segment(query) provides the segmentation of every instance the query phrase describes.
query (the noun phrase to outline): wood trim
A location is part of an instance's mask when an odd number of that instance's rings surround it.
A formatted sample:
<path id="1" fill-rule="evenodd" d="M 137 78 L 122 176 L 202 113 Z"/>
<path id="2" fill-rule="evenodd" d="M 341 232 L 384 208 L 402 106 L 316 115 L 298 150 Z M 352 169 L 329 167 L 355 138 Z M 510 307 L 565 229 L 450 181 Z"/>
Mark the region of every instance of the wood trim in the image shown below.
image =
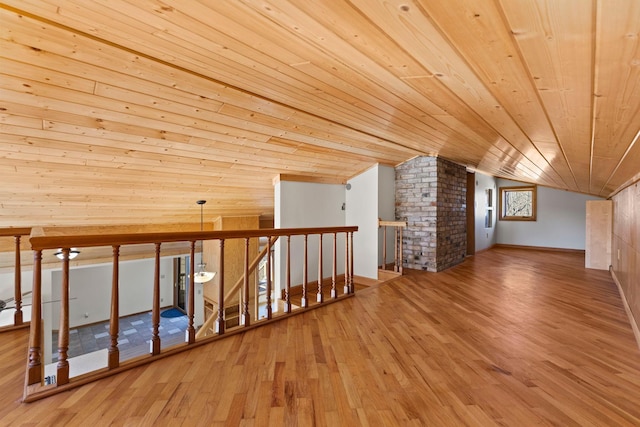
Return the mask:
<path id="1" fill-rule="evenodd" d="M 640 327 L 634 316 L 622 287 L 612 267 L 610 267 L 609 271 L 613 280 L 617 287 L 622 300 L 623 304 L 631 325 L 635 339 L 639 349 L 640 349 Z"/>
<path id="2" fill-rule="evenodd" d="M 31 237 L 30 241 L 33 250 L 39 250 L 75 247 L 91 247 L 121 245 L 129 245 L 160 242 L 164 243 L 200 240 L 217 240 L 235 238 L 250 238 L 255 237 L 293 235 L 341 233 L 358 231 L 358 226 L 346 226 L 342 227 L 291 228 L 236 230 L 198 231 L 178 232 L 139 233 L 103 235 L 79 235 L 45 236 Z"/>
<path id="3" fill-rule="evenodd" d="M 299 175 L 287 174 L 279 174 L 274 177 L 272 181 L 273 185 L 276 185 L 277 183 L 285 181 L 290 182 L 303 182 L 312 183 L 331 184 L 342 185 L 346 184 L 346 181 L 342 179 L 327 177 L 323 176 Z"/>
<path id="4" fill-rule="evenodd" d="M 322 304 L 314 304 L 303 310 L 297 310 L 291 313 L 282 314 L 270 319 L 265 319 L 246 327 L 240 328 L 235 328 L 224 333 L 207 336 L 190 344 L 185 343 L 163 350 L 159 353 L 154 355 L 150 354 L 139 357 L 123 363 L 117 368 L 110 370 L 97 371 L 73 378 L 66 384 L 61 384 L 54 387 L 46 387 L 36 384 L 32 384 L 25 386 L 25 394 L 23 398 L 23 402 L 28 403 L 36 401 L 110 376 L 114 374 L 126 371 L 149 363 L 152 359 L 157 360 L 180 353 L 187 350 L 238 334 L 243 333 L 249 330 L 279 321 L 285 318 L 298 315 L 349 298 L 354 297 L 356 294 L 344 294 L 335 299 L 330 299 Z"/>
<path id="5" fill-rule="evenodd" d="M 564 248 L 545 247 L 535 246 L 522 245 L 500 244 L 495 244 L 490 248 L 508 248 L 523 249 L 544 251 L 565 252 L 573 252 L 585 254 L 585 250 L 578 249 Z"/>

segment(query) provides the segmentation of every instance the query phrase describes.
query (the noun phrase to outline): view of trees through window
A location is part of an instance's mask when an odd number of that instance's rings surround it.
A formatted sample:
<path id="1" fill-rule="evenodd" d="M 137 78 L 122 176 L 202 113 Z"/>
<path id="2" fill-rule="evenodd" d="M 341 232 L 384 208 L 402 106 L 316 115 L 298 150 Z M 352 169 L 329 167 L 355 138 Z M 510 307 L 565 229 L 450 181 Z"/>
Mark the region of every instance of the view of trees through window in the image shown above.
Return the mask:
<path id="1" fill-rule="evenodd" d="M 536 187 L 502 187 L 500 190 L 500 220 L 535 220 L 536 214 Z"/>

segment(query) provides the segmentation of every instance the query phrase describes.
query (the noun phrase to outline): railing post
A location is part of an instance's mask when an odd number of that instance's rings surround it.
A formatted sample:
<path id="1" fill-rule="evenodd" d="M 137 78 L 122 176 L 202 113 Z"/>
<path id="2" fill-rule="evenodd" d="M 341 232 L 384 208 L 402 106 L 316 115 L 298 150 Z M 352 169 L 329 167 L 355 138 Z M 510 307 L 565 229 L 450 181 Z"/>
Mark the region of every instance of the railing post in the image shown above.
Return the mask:
<path id="1" fill-rule="evenodd" d="M 271 258 L 272 256 L 271 251 L 271 247 L 272 243 L 271 240 L 271 236 L 268 236 L 267 242 L 267 250 L 266 257 L 267 255 L 266 268 L 266 311 L 267 319 L 272 319 L 272 300 L 271 296 L 272 290 L 272 273 Z"/>
<path id="2" fill-rule="evenodd" d="M 286 274 L 284 306 L 284 313 L 291 313 L 291 302 L 290 298 L 291 280 L 290 263 L 291 265 L 290 256 L 290 235 L 288 235 L 286 240 L 287 244 L 286 249 Z"/>
<path id="3" fill-rule="evenodd" d="M 160 312 L 160 255 L 161 243 L 156 241 L 155 246 L 155 259 L 154 280 L 153 297 L 152 320 L 152 329 L 153 327 L 152 338 L 150 344 L 150 352 L 153 356 L 159 354 L 161 349 L 161 342 L 159 334 Z"/>
<path id="4" fill-rule="evenodd" d="M 245 237 L 244 269 L 243 295 L 242 308 L 242 323 L 245 327 L 250 326 L 249 299 L 249 251 L 250 239 Z"/>
<path id="5" fill-rule="evenodd" d="M 219 239 L 219 246 L 220 247 L 219 254 L 219 273 L 218 306 L 218 314 L 215 325 L 215 332 L 220 335 L 224 334 L 225 330 L 224 309 L 224 243 L 225 243 L 224 239 Z"/>
<path id="6" fill-rule="evenodd" d="M 349 268 L 350 270 L 349 257 L 349 233 L 345 233 L 345 264 L 344 283 L 343 292 L 345 295 L 350 293 L 349 279 L 350 275 Z"/>
<path id="7" fill-rule="evenodd" d="M 332 281 L 331 290 L 330 294 L 332 299 L 337 298 L 337 291 L 336 287 L 337 275 L 337 233 L 334 231 L 333 236 L 332 257 L 333 255 L 332 264 Z"/>
<path id="8" fill-rule="evenodd" d="M 399 270 L 400 274 L 403 274 L 403 228 L 398 226 L 399 230 L 399 245 L 398 258 Z"/>
<path id="9" fill-rule="evenodd" d="M 41 272 L 42 250 L 37 250 L 33 252 L 33 274 L 32 297 L 32 306 L 30 327 L 29 348 L 27 372 L 27 385 L 38 384 L 42 382 L 42 364 L 41 360 L 42 336 L 42 311 Z"/>
<path id="10" fill-rule="evenodd" d="M 119 366 L 119 350 L 118 345 L 119 323 L 119 253 L 120 245 L 112 245 L 113 255 L 112 283 L 111 302 L 110 325 L 110 345 L 108 351 L 108 368 L 113 369 Z"/>
<path id="11" fill-rule="evenodd" d="M 350 292 L 355 294 L 354 275 L 354 255 L 353 236 L 353 232 L 349 232 L 350 248 L 350 266 L 349 273 L 350 271 L 349 282 Z"/>
<path id="12" fill-rule="evenodd" d="M 195 301 L 195 249 L 196 241 L 190 241 L 190 264 L 189 269 L 190 273 L 189 278 L 188 299 L 187 306 L 188 326 L 185 335 L 186 335 L 185 340 L 187 343 L 192 344 L 195 342 L 196 334 L 194 323 Z"/>
<path id="13" fill-rule="evenodd" d="M 386 270 L 386 262 L 387 256 L 386 252 L 387 244 L 387 227 L 383 225 L 382 227 L 383 231 L 383 246 L 382 263 L 382 267 L 381 265 L 382 270 Z"/>
<path id="14" fill-rule="evenodd" d="M 60 304 L 60 319 L 58 335 L 58 349 L 57 376 L 57 384 L 62 385 L 67 384 L 69 380 L 68 345 L 69 347 L 69 256 L 70 248 L 62 248 L 63 255 L 62 266 L 62 278 Z"/>
<path id="15" fill-rule="evenodd" d="M 399 245 L 398 240 L 399 232 L 398 234 L 399 227 L 395 226 L 397 227 L 394 227 L 394 263 L 394 272 L 399 272 L 398 261 L 398 255 Z"/>
<path id="16" fill-rule="evenodd" d="M 321 232 L 319 235 L 319 242 L 318 265 L 318 271 L 317 294 L 317 302 L 322 304 L 323 300 L 322 286 L 323 274 L 323 235 Z"/>
<path id="17" fill-rule="evenodd" d="M 308 242 L 308 235 L 304 233 L 303 262 L 303 280 L 302 287 L 301 308 L 308 308 L 307 288 L 308 284 L 308 246 L 307 248 Z"/>
<path id="18" fill-rule="evenodd" d="M 23 324 L 22 299 L 21 280 L 21 267 L 20 248 L 20 244 L 21 236 L 19 235 L 14 236 L 15 242 L 15 269 L 14 292 L 15 311 L 14 312 L 14 325 L 18 326 Z"/>

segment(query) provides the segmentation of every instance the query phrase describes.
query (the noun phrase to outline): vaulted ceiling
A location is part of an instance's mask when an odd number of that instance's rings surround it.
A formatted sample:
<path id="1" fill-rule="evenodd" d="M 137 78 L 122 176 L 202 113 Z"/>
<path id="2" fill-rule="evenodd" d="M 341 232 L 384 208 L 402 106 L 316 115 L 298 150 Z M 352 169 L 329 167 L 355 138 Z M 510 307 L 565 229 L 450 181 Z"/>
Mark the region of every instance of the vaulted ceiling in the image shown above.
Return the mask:
<path id="1" fill-rule="evenodd" d="M 52 226 L 180 223 L 199 220 L 198 198 L 209 200 L 204 213 L 209 216 L 246 214 L 273 215 L 273 178 L 278 177 L 340 184 L 377 163 L 395 165 L 418 155 L 438 155 L 486 174 L 605 197 L 640 178 L 640 0 L 532 0 L 232 0 L 6 0 L 0 2 L 0 226 Z"/>

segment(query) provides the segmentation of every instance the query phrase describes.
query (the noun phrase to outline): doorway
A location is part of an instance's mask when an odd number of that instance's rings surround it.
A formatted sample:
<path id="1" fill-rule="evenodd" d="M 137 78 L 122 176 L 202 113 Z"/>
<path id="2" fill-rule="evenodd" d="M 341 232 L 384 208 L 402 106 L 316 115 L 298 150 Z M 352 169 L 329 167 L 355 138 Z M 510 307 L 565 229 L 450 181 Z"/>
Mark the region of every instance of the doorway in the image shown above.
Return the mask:
<path id="1" fill-rule="evenodd" d="M 476 186 L 475 173 L 471 172 L 467 172 L 466 199 L 466 219 L 467 225 L 466 229 L 467 239 L 467 248 L 466 255 L 475 255 L 475 190 Z"/>
<path id="2" fill-rule="evenodd" d="M 184 257 L 178 257 L 174 258 L 174 266 L 173 270 L 174 274 L 174 291 L 173 306 L 179 309 L 186 314 L 186 306 L 188 298 L 188 294 L 187 277 L 189 277 L 188 267 L 190 264 L 190 256 L 186 256 Z"/>

